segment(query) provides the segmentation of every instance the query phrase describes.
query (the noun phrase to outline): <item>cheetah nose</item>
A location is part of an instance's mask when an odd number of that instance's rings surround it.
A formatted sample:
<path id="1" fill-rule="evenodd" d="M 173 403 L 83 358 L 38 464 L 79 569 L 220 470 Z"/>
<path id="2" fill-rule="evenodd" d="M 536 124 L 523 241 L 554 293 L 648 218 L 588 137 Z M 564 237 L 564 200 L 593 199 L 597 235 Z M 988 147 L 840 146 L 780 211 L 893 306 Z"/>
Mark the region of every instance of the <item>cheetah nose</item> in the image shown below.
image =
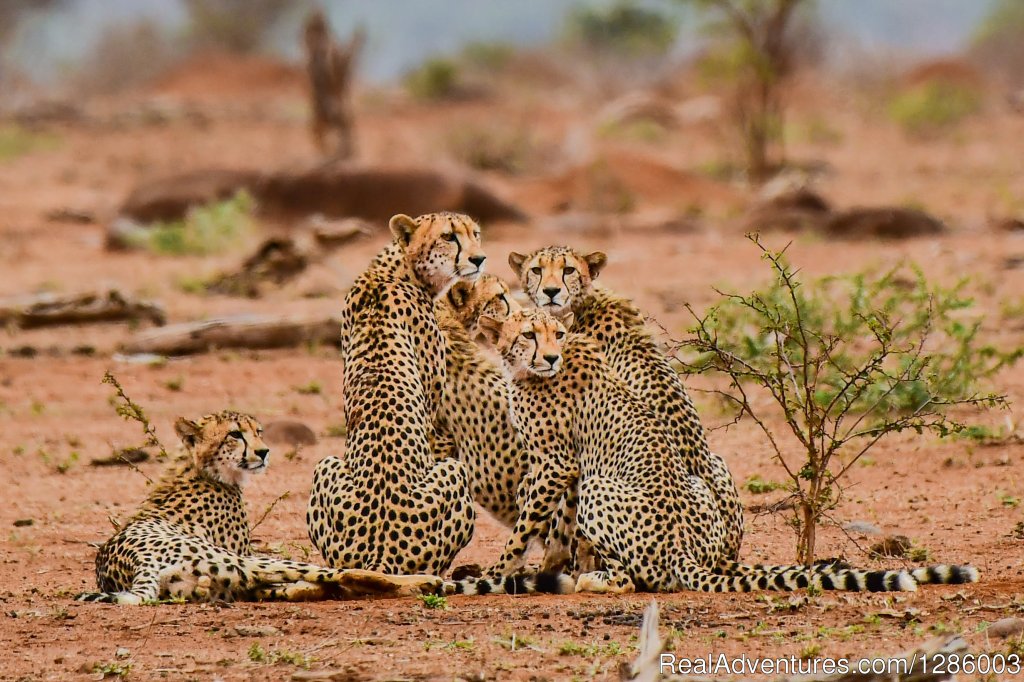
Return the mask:
<path id="1" fill-rule="evenodd" d="M 479 268 L 486 259 L 486 255 L 476 255 L 468 257 L 468 260 L 473 264 Z"/>
<path id="2" fill-rule="evenodd" d="M 269 453 L 269 449 L 263 448 L 265 449 L 258 449 L 254 450 L 254 454 L 258 457 L 265 462 L 267 457 Z"/>
<path id="3" fill-rule="evenodd" d="M 544 293 L 552 300 L 560 293 L 561 289 L 557 287 L 547 287 L 543 289 Z"/>
<path id="4" fill-rule="evenodd" d="M 545 354 L 543 357 L 548 363 L 552 367 L 556 364 L 559 359 L 559 355 L 555 354 Z"/>

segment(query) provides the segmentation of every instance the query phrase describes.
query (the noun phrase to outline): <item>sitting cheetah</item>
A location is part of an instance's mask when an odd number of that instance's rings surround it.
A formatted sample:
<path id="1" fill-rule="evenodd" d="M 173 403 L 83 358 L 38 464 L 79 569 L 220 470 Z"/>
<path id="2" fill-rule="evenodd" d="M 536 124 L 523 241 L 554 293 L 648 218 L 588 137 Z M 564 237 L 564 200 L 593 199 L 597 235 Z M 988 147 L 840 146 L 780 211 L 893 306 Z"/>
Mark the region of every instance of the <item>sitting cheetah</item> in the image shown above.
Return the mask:
<path id="1" fill-rule="evenodd" d="M 501 559 L 490 570 L 498 576 L 516 572 L 524 562 L 526 548 L 552 514 L 559 499 L 573 479 L 578 479 L 578 530 L 602 561 L 605 570 L 580 574 L 576 591 L 616 592 L 697 590 L 716 591 L 787 590 L 808 587 L 874 591 L 915 590 L 919 582 L 976 582 L 978 573 L 973 567 L 943 566 L 904 571 L 862 571 L 834 565 L 818 565 L 809 569 L 735 566 L 729 571 L 721 570 L 721 547 L 726 528 L 707 483 L 688 472 L 665 425 L 613 370 L 598 342 L 579 334 L 567 334 L 565 326 L 548 312 L 536 309 L 515 311 L 503 321 L 484 316 L 479 327 L 496 348 L 510 376 L 510 403 L 514 421 L 532 458 L 527 499 Z M 564 320 L 571 326 L 572 312 Z"/>
<path id="2" fill-rule="evenodd" d="M 508 285 L 494 275 L 484 274 L 475 282 L 457 282 L 435 306 L 439 324 L 445 336 L 447 379 L 441 411 L 441 422 L 451 439 L 451 455 L 459 459 L 466 468 L 474 501 L 510 528 L 516 523 L 525 491 L 521 485 L 528 471 L 529 458 L 510 420 L 505 374 L 472 339 L 477 335 L 477 321 L 481 315 L 502 319 L 521 307 L 512 297 Z M 574 529 L 563 518 L 574 517 L 571 497 L 546 542 L 541 573 L 555 573 L 564 569 L 578 552 L 573 549 Z"/>
<path id="3" fill-rule="evenodd" d="M 445 345 L 434 311 L 434 302 L 457 280 L 479 277 L 485 257 L 480 245 L 480 227 L 466 215 L 445 212 L 424 215 L 415 219 L 399 214 L 389 220 L 393 238 L 348 291 L 341 320 L 345 411 L 348 433 L 344 457 L 326 457 L 315 468 L 307 515 L 308 535 L 330 566 L 337 568 L 366 568 L 391 573 L 443 573 L 472 537 L 475 515 L 464 465 L 454 459 L 435 460 L 432 443 L 445 388 Z"/>
<path id="4" fill-rule="evenodd" d="M 95 562 L 99 592 L 80 594 L 78 600 L 128 604 L 138 604 L 169 598 L 224 601 L 266 599 L 298 600 L 354 597 L 362 595 L 409 595 L 441 591 L 441 579 L 430 576 L 393 577 L 368 571 L 340 571 L 292 561 L 251 556 L 249 525 L 241 492 L 248 476 L 266 470 L 268 452 L 256 419 L 229 411 L 205 416 L 197 422 L 179 418 L 175 427 L 185 446 L 186 456 L 155 486 L 139 510 L 121 530 L 101 546 Z"/>
<path id="5" fill-rule="evenodd" d="M 638 395 L 664 424 L 688 472 L 702 478 L 711 491 L 725 524 L 721 555 L 723 560 L 737 560 L 743 533 L 743 511 L 733 477 L 723 459 L 709 450 L 700 420 L 680 378 L 644 327 L 644 317 L 633 304 L 594 283 L 607 260 L 604 253 L 596 252 L 585 255 L 567 247 L 547 247 L 526 255 L 511 252 L 508 262 L 521 281 L 523 288 L 537 306 L 560 317 L 571 311 L 575 315 L 574 331 L 587 335 L 596 341 L 613 369 Z"/>

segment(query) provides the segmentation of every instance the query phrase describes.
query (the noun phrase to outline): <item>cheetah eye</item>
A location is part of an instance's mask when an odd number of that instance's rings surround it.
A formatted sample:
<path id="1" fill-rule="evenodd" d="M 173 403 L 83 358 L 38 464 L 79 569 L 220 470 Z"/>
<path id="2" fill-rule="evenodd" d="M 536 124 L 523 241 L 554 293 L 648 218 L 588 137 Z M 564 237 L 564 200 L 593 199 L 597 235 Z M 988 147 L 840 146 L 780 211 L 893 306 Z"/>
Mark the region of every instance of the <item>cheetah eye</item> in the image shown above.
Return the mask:
<path id="1" fill-rule="evenodd" d="M 535 333 L 531 331 L 527 331 L 529 332 L 523 332 L 522 335 L 523 338 L 529 340 L 534 340 L 535 338 Z"/>
<path id="2" fill-rule="evenodd" d="M 536 267 L 531 268 L 531 272 L 535 275 L 541 275 L 542 273 L 542 268 L 538 266 Z"/>
<path id="3" fill-rule="evenodd" d="M 455 233 L 454 232 L 444 233 L 443 238 L 448 241 L 453 242 L 457 241 L 457 237 Z"/>
<path id="4" fill-rule="evenodd" d="M 234 431 L 229 432 L 228 436 L 237 439 L 241 440 L 245 437 L 241 431 L 236 430 Z"/>
<path id="5" fill-rule="evenodd" d="M 563 271 L 565 275 L 570 275 L 576 272 L 576 268 L 571 266 L 566 266 Z"/>
<path id="6" fill-rule="evenodd" d="M 555 334 L 556 339 L 561 340 L 565 336 L 565 332 L 561 331 L 557 331 Z"/>

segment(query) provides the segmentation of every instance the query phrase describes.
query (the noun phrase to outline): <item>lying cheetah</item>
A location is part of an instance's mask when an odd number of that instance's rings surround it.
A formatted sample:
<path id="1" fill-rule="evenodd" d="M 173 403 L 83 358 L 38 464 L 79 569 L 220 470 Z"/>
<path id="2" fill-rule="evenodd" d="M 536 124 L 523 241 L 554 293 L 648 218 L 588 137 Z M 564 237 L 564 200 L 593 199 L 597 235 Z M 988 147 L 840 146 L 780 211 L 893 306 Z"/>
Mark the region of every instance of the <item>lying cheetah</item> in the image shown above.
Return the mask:
<path id="1" fill-rule="evenodd" d="M 560 317 L 571 311 L 575 316 L 574 331 L 590 336 L 597 342 L 614 370 L 666 426 L 688 472 L 702 478 L 711 491 L 725 524 L 725 533 L 722 541 L 721 558 L 726 561 L 738 559 L 743 533 L 743 511 L 733 477 L 723 459 L 709 450 L 700 420 L 680 378 L 644 327 L 644 317 L 633 304 L 594 283 L 607 261 L 605 253 L 597 252 L 585 255 L 567 247 L 547 247 L 526 255 L 511 252 L 508 262 L 521 280 L 523 288 L 537 306 Z"/>
<path id="2" fill-rule="evenodd" d="M 344 456 L 324 458 L 315 468 L 307 515 L 308 535 L 330 566 L 337 568 L 365 568 L 391 573 L 444 572 L 473 535 L 475 516 L 465 469 L 457 459 L 435 460 L 432 443 L 445 388 L 445 345 L 434 311 L 434 303 L 456 280 L 478 278 L 486 258 L 480 246 L 480 227 L 466 215 L 445 212 L 424 215 L 415 219 L 399 214 L 389 220 L 393 238 L 348 291 L 341 320 L 347 441 Z"/>
<path id="3" fill-rule="evenodd" d="M 140 605 L 161 599 L 224 600 L 282 599 L 291 601 L 330 598 L 351 598 L 363 595 L 409 595 L 441 591 L 441 579 L 426 575 L 394 577 L 363 570 L 341 571 L 298 562 L 251 556 L 249 525 L 241 492 L 248 476 L 265 471 L 269 451 L 262 440 L 260 426 L 254 418 L 232 412 L 207 415 L 196 422 L 180 418 L 175 426 L 188 454 L 168 472 L 128 523 L 101 547 L 95 561 L 99 592 L 79 594 L 78 600 Z"/>
<path id="4" fill-rule="evenodd" d="M 974 582 L 979 577 L 974 567 L 942 566 L 905 571 L 864 571 L 823 564 L 811 568 L 734 566 L 729 572 L 721 570 L 721 547 L 726 528 L 707 483 L 688 472 L 665 425 L 613 370 L 598 342 L 579 334 L 567 334 L 566 327 L 547 311 L 533 309 L 514 312 L 503 321 L 484 316 L 478 324 L 500 355 L 510 376 L 510 403 L 514 421 L 531 456 L 528 495 L 503 555 L 489 572 L 498 576 L 513 573 L 523 565 L 527 546 L 551 516 L 571 481 L 578 479 L 578 530 L 602 560 L 605 570 L 584 573 L 578 577 L 576 591 L 610 592 L 699 590 L 714 591 L 788 590 L 809 587 L 874 591 L 915 590 L 919 582 Z M 564 320 L 571 326 L 572 312 Z"/>

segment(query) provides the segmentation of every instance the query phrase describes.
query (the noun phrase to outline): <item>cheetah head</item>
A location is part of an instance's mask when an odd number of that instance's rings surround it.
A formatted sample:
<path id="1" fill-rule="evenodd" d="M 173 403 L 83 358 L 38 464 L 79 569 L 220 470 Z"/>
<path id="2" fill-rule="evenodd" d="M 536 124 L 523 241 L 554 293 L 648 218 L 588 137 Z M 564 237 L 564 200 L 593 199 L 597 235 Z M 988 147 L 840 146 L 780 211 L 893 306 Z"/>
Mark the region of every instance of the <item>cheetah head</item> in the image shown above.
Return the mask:
<path id="1" fill-rule="evenodd" d="M 442 295 L 453 282 L 460 280 L 474 281 L 483 271 L 483 266 L 486 256 L 481 247 L 479 225 L 469 217 L 458 213 L 442 212 L 422 215 L 414 219 L 404 214 L 398 214 L 391 218 L 389 225 L 393 235 L 403 250 L 408 267 L 435 297 Z"/>
<path id="2" fill-rule="evenodd" d="M 589 293 L 595 280 L 608 259 L 603 252 L 594 252 L 586 255 L 567 247 L 549 246 L 527 255 L 514 252 L 509 254 L 509 264 L 520 279 L 523 289 L 538 306 L 560 317 L 571 308 L 574 300 Z"/>
<path id="3" fill-rule="evenodd" d="M 248 475 L 264 471 L 268 463 L 269 450 L 262 438 L 262 428 L 258 421 L 251 416 L 227 411 L 208 415 L 194 422 L 180 417 L 175 424 L 175 429 L 192 459 L 193 466 L 198 470 L 221 482 L 240 486 L 244 484 Z"/>
<path id="4" fill-rule="evenodd" d="M 480 316 L 479 329 L 495 348 L 512 378 L 519 379 L 533 375 L 545 378 L 555 375 L 562 368 L 562 348 L 567 326 L 571 326 L 573 314 L 569 312 L 561 321 L 548 312 L 540 309 L 520 309 L 509 314 L 503 321 L 489 316 Z"/>
<path id="5" fill-rule="evenodd" d="M 512 296 L 508 285 L 496 276 L 484 273 L 474 282 L 457 281 L 448 291 L 446 298 L 459 321 L 473 337 L 478 331 L 478 321 L 481 316 L 487 316 L 502 321 L 511 313 L 522 308 Z"/>

